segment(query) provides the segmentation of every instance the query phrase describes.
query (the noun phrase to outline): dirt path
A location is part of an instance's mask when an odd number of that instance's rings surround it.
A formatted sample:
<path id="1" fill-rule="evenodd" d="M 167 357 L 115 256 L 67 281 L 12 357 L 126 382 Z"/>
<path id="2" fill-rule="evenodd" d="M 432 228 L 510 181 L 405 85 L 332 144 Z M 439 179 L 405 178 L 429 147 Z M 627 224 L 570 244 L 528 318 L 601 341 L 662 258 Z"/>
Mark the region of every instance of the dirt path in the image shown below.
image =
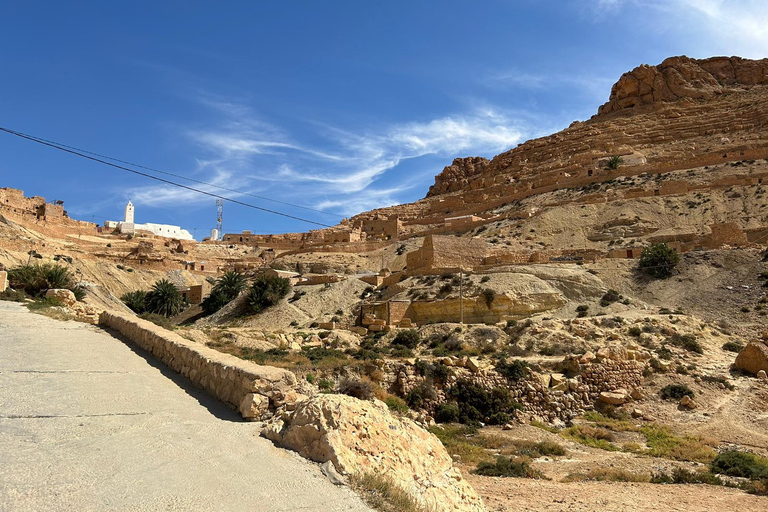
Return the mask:
<path id="1" fill-rule="evenodd" d="M 292 511 L 299 510 L 354 511 L 370 510 L 350 490 L 332 485 L 315 466 L 292 453 L 274 448 L 270 442 L 258 437 L 259 425 L 241 421 L 235 413 L 187 385 L 161 366 L 96 327 L 74 322 L 61 322 L 28 312 L 22 305 L 0 301 L 0 511 L 225 511 Z"/>

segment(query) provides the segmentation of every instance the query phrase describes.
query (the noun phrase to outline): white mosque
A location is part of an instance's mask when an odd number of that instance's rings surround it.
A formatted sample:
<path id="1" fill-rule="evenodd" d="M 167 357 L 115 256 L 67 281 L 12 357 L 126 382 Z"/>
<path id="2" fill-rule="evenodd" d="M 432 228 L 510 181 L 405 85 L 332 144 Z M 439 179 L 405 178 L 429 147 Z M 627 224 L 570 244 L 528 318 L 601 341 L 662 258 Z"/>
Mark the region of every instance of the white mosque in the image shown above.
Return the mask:
<path id="1" fill-rule="evenodd" d="M 125 208 L 124 219 L 122 222 L 116 221 L 107 221 L 103 224 L 105 228 L 118 230 L 121 234 L 133 234 L 137 231 L 147 231 L 157 236 L 172 238 L 183 240 L 194 240 L 193 236 L 186 230 L 178 226 L 151 223 L 137 224 L 134 223 L 134 205 L 129 201 Z"/>

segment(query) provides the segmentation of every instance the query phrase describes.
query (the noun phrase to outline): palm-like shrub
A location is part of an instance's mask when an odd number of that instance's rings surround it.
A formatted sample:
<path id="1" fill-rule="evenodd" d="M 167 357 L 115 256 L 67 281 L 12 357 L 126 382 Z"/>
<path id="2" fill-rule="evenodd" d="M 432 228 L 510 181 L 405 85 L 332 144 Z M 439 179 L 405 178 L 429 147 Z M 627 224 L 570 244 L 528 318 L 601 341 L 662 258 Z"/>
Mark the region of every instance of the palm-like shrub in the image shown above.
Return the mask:
<path id="1" fill-rule="evenodd" d="M 217 280 L 210 295 L 204 299 L 201 305 L 204 312 L 207 315 L 213 314 L 238 296 L 247 287 L 247 281 L 245 276 L 239 272 L 235 271 L 228 271 L 219 278 Z"/>
<path id="2" fill-rule="evenodd" d="M 680 262 L 680 257 L 676 250 L 670 247 L 665 243 L 657 243 L 643 249 L 638 265 L 640 270 L 649 275 L 662 279 L 671 276 L 675 267 Z"/>
<path id="3" fill-rule="evenodd" d="M 619 168 L 624 162 L 621 156 L 616 155 L 612 155 L 608 160 L 607 167 L 611 170 L 615 170 Z"/>
<path id="4" fill-rule="evenodd" d="M 44 264 L 24 265 L 13 268 L 8 271 L 8 280 L 11 287 L 17 290 L 22 290 L 26 293 L 32 296 L 41 296 L 47 289 L 67 289 L 72 290 L 78 300 L 83 298 L 84 294 L 83 290 L 77 287 L 74 277 L 67 267 L 49 263 L 42 263 Z"/>
<path id="5" fill-rule="evenodd" d="M 156 282 L 152 287 L 151 291 L 147 293 L 145 303 L 147 312 L 161 315 L 168 317 L 178 314 L 183 308 L 184 301 L 181 294 L 173 283 L 165 278 Z"/>
<path id="6" fill-rule="evenodd" d="M 147 311 L 147 307 L 146 303 L 148 292 L 141 290 L 129 292 L 120 297 L 121 301 L 129 308 L 137 314 L 141 314 Z"/>
<path id="7" fill-rule="evenodd" d="M 249 289 L 248 300 L 249 311 L 252 313 L 258 313 L 271 306 L 277 303 L 290 292 L 290 284 L 287 279 L 274 276 L 260 275 Z"/>

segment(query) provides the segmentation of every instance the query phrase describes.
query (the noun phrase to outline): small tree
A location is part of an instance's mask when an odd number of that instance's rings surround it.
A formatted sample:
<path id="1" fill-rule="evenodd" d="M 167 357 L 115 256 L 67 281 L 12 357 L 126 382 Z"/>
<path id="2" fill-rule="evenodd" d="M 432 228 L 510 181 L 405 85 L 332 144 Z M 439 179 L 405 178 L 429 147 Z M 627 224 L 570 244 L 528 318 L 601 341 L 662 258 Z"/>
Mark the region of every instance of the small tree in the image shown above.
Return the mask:
<path id="1" fill-rule="evenodd" d="M 607 168 L 611 170 L 615 170 L 619 168 L 624 162 L 622 157 L 618 155 L 612 155 L 608 160 L 607 164 Z"/>
<path id="2" fill-rule="evenodd" d="M 251 287 L 248 297 L 248 305 L 251 313 L 258 313 L 271 306 L 277 303 L 290 292 L 290 282 L 286 279 L 274 276 L 261 275 L 256 280 Z"/>
<path id="3" fill-rule="evenodd" d="M 676 250 L 670 247 L 665 243 L 657 243 L 643 249 L 638 266 L 640 270 L 649 275 L 659 278 L 666 278 L 672 275 L 674 269 L 679 262 L 680 258 Z"/>
<path id="4" fill-rule="evenodd" d="M 173 283 L 165 278 L 156 282 L 152 287 L 151 291 L 147 294 L 145 302 L 147 312 L 158 314 L 167 317 L 173 316 L 182 311 L 184 302 L 183 298 L 181 294 Z"/>
<path id="5" fill-rule="evenodd" d="M 146 312 L 146 306 L 147 292 L 142 290 L 129 292 L 120 297 L 120 300 L 130 309 L 137 314 L 141 314 Z"/>
<path id="6" fill-rule="evenodd" d="M 205 314 L 209 315 L 214 313 L 236 298 L 247 286 L 247 281 L 245 276 L 239 272 L 235 271 L 227 271 L 216 282 L 213 287 L 211 294 L 202 301 L 201 306 Z"/>
<path id="7" fill-rule="evenodd" d="M 485 288 L 481 293 L 482 297 L 483 297 L 485 302 L 488 309 L 490 309 L 496 297 L 496 292 L 490 288 Z"/>

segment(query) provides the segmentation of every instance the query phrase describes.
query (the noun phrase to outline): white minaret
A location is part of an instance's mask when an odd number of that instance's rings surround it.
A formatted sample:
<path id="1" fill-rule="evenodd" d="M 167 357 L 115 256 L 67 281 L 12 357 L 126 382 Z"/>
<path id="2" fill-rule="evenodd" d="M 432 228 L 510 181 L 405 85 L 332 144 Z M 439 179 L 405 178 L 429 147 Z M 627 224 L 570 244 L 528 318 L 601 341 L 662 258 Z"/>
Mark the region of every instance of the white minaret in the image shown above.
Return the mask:
<path id="1" fill-rule="evenodd" d="M 128 223 L 133 224 L 134 222 L 134 208 L 133 204 L 131 204 L 130 199 L 125 208 L 124 221 L 124 223 Z"/>

